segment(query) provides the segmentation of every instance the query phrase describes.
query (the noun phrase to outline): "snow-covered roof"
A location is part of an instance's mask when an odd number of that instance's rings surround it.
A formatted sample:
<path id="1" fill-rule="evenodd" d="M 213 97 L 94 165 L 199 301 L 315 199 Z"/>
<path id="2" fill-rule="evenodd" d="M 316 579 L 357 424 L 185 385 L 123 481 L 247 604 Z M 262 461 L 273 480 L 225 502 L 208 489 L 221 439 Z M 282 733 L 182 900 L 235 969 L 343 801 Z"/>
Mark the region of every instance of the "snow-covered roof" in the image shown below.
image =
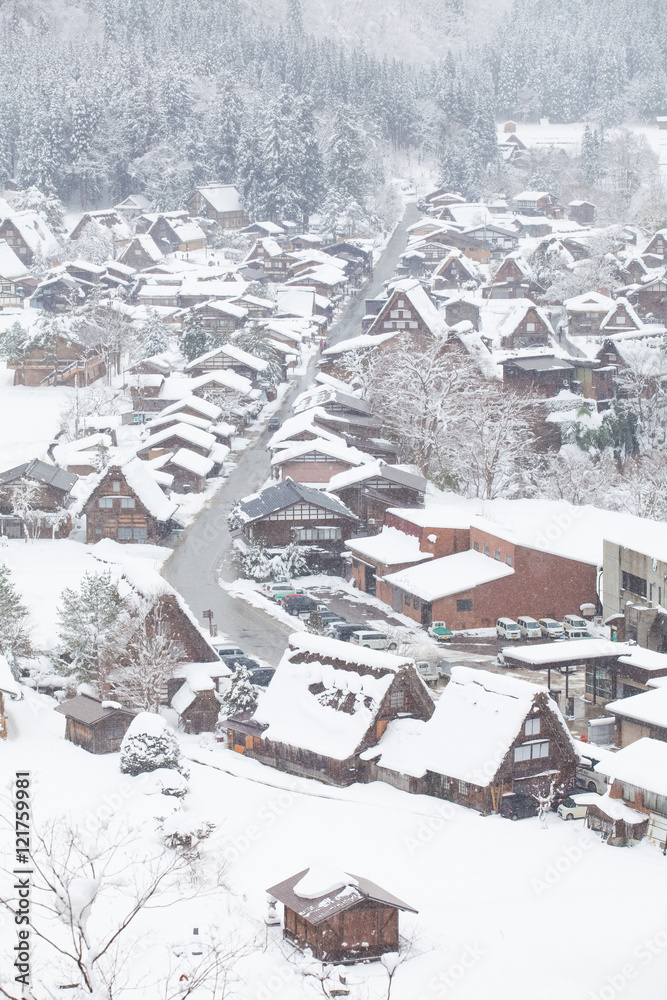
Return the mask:
<path id="1" fill-rule="evenodd" d="M 549 192 L 533 190 L 525 190 L 512 197 L 512 201 L 518 202 L 523 201 L 527 202 L 530 201 L 537 201 L 545 197 L 549 197 Z"/>
<path id="2" fill-rule="evenodd" d="M 121 471 L 130 487 L 150 513 L 159 521 L 166 522 L 176 513 L 179 505 L 166 497 L 152 476 L 149 468 L 141 461 L 135 457 L 122 466 Z"/>
<path id="3" fill-rule="evenodd" d="M 171 702 L 171 707 L 180 715 L 193 703 L 200 692 L 215 690 L 215 683 L 209 672 L 203 665 L 191 664 L 187 668 L 184 683 L 173 696 Z"/>
<path id="4" fill-rule="evenodd" d="M 450 682 L 444 690 L 429 721 L 424 723 L 407 720 L 391 721 L 377 748 L 380 752 L 377 762 L 380 766 L 409 775 L 420 776 L 429 771 L 485 787 L 491 783 L 509 749 L 519 735 L 523 721 L 530 712 L 538 696 L 546 693 L 545 689 L 519 679 L 463 666 L 453 667 Z M 565 734 L 567 730 L 555 703 L 549 701 L 549 707 L 561 722 Z"/>
<path id="5" fill-rule="evenodd" d="M 170 424 L 173 426 L 175 422 L 181 422 L 204 431 L 209 431 L 211 427 L 211 420 L 206 417 L 200 417 L 187 413 L 177 413 L 166 415 L 160 414 L 149 421 L 145 423 L 145 428 L 152 434 L 163 428 L 165 424 Z"/>
<path id="6" fill-rule="evenodd" d="M 387 513 L 395 515 L 408 522 L 424 528 L 469 528 L 475 511 L 469 507 L 450 504 L 428 504 L 423 508 L 389 508 Z"/>
<path id="7" fill-rule="evenodd" d="M 458 224 L 463 226 L 467 229 L 476 228 L 483 225 L 488 225 L 494 221 L 493 217 L 485 204 L 477 203 L 466 203 L 462 204 L 451 204 L 447 206 L 447 210 L 451 215 L 454 221 Z"/>
<path id="8" fill-rule="evenodd" d="M 615 753 L 610 764 L 604 766 L 610 769 L 609 777 L 667 797 L 667 743 L 647 737 L 643 737 Z"/>
<path id="9" fill-rule="evenodd" d="M 388 301 L 388 305 L 396 298 L 407 298 L 429 331 L 435 336 L 446 336 L 448 328 L 444 317 L 440 314 L 423 287 L 417 280 L 406 279 L 397 282 L 393 285 L 392 294 Z M 380 312 L 377 318 L 367 332 L 371 335 L 377 323 L 377 332 L 381 329 L 380 324 L 387 310 L 387 305 Z"/>
<path id="10" fill-rule="evenodd" d="M 284 447 L 289 440 L 302 432 L 311 431 L 317 437 L 331 441 L 335 440 L 344 443 L 340 437 L 327 429 L 314 426 L 315 417 L 325 418 L 329 416 L 322 407 L 314 407 L 288 418 L 269 440 L 268 447 L 272 450 L 278 447 Z"/>
<path id="11" fill-rule="evenodd" d="M 511 658 L 538 668 L 549 663 L 572 662 L 576 658 L 583 662 L 601 657 L 610 657 L 615 658 L 623 645 L 604 638 L 594 638 L 567 641 L 546 643 L 535 646 L 522 645 L 507 648 L 502 651 Z"/>
<path id="12" fill-rule="evenodd" d="M 205 241 L 205 234 L 199 225 L 191 220 L 187 221 L 177 221 L 171 223 L 172 228 L 182 244 L 195 241 Z"/>
<path id="13" fill-rule="evenodd" d="M 190 384 L 190 392 L 211 382 L 220 384 L 226 388 L 233 390 L 243 395 L 247 395 L 252 390 L 252 384 L 249 379 L 231 370 L 222 369 L 204 373 L 199 377 L 189 380 Z M 167 395 L 163 391 L 162 395 Z"/>
<path id="14" fill-rule="evenodd" d="M 13 225 L 28 246 L 33 252 L 40 251 L 47 253 L 58 249 L 58 242 L 39 213 L 27 210 L 17 212 L 11 210 L 0 222 L 7 221 Z"/>
<path id="15" fill-rule="evenodd" d="M 606 710 L 616 715 L 632 719 L 643 724 L 667 729 L 667 687 L 660 687 L 606 704 Z"/>
<path id="16" fill-rule="evenodd" d="M 327 487 L 327 492 L 334 492 L 351 485 L 379 476 L 400 486 L 406 486 L 423 492 L 426 488 L 427 482 L 414 466 L 391 465 L 379 459 L 363 466 L 336 474 L 330 481 Z"/>
<path id="17" fill-rule="evenodd" d="M 132 250 L 138 247 L 154 262 L 163 260 L 163 255 L 152 237 L 147 234 L 136 234 L 132 239 L 130 243 L 123 247 L 122 252 L 118 255 L 121 260 L 125 257 L 129 258 Z"/>
<path id="18" fill-rule="evenodd" d="M 614 329 L 614 318 L 620 309 L 624 309 L 633 326 L 637 329 L 641 329 L 643 323 L 633 306 L 623 297 L 619 297 L 614 303 L 600 323 L 600 331 L 608 329 L 606 328 Z"/>
<path id="19" fill-rule="evenodd" d="M 338 870 L 328 861 L 302 871 L 267 889 L 267 893 L 291 909 L 310 924 L 316 926 L 356 906 L 364 900 L 371 900 L 382 905 L 404 910 L 417 911 L 370 880 Z"/>
<path id="20" fill-rule="evenodd" d="M 239 193 L 235 186 L 230 184 L 222 185 L 216 184 L 202 186 L 197 188 L 197 191 L 206 199 L 216 212 L 221 213 L 226 213 L 241 212 L 243 209 L 241 202 Z"/>
<path id="21" fill-rule="evenodd" d="M 181 448 L 171 456 L 170 463 L 180 467 L 197 475 L 205 477 L 210 473 L 215 464 L 212 458 L 200 455 L 187 448 Z"/>
<path id="22" fill-rule="evenodd" d="M 279 451 L 271 460 L 271 465 L 275 467 L 314 451 L 318 451 L 327 456 L 338 461 L 348 463 L 352 466 L 357 466 L 373 462 L 372 457 L 356 448 L 350 447 L 344 442 L 333 439 L 327 439 L 323 437 L 305 441 L 297 441 L 288 447 Z"/>
<path id="23" fill-rule="evenodd" d="M 553 337 L 554 333 L 550 320 L 545 310 L 531 301 L 527 300 L 516 300 L 516 304 L 503 321 L 499 331 L 502 337 L 505 338 L 511 335 L 525 318 L 529 311 L 533 310 L 546 327 L 548 333 Z"/>
<path id="24" fill-rule="evenodd" d="M 23 277 L 28 276 L 30 273 L 24 264 L 9 245 L 6 240 L 0 239 L 0 277 L 10 280 L 14 280 Z"/>
<path id="25" fill-rule="evenodd" d="M 293 313 L 299 316 L 310 318 L 313 314 L 315 306 L 315 290 L 304 286 L 284 286 L 276 289 L 276 294 L 277 312 L 287 314 Z"/>
<path id="26" fill-rule="evenodd" d="M 341 268 L 332 263 L 320 264 L 290 280 L 289 285 L 294 286 L 304 285 L 308 286 L 312 283 L 333 287 L 345 282 L 347 279 L 345 274 Z"/>
<path id="27" fill-rule="evenodd" d="M 350 351 L 370 349 L 383 343 L 399 335 L 403 331 L 395 330 L 377 334 L 365 334 L 342 341 L 324 350 L 323 355 L 332 357 Z"/>
<path id="28" fill-rule="evenodd" d="M 342 761 L 353 755 L 374 722 L 383 699 L 398 671 L 411 665 L 412 661 L 384 652 L 362 648 L 322 636 L 299 633 L 290 636 L 290 644 L 254 714 L 254 721 L 266 726 L 263 738 L 299 747 Z"/>
<path id="29" fill-rule="evenodd" d="M 211 420 L 217 420 L 222 412 L 221 408 L 217 405 L 193 395 L 189 394 L 160 410 L 161 417 L 166 417 L 171 415 L 177 413 L 187 407 L 195 410 Z"/>
<path id="30" fill-rule="evenodd" d="M 357 521 L 358 519 L 337 497 L 294 481 L 288 477 L 283 481 L 243 498 L 239 501 L 239 513 L 242 520 L 248 523 L 295 504 L 304 503 L 316 507 L 320 507 L 342 517 Z"/>
<path id="31" fill-rule="evenodd" d="M 425 562 L 433 558 L 432 554 L 420 550 L 418 536 L 408 535 L 396 528 L 385 526 L 379 534 L 371 536 L 350 539 L 346 542 L 346 546 L 353 554 L 372 559 L 376 562 L 389 566 L 394 565 Z"/>
<path id="32" fill-rule="evenodd" d="M 213 434 L 185 423 L 179 423 L 150 435 L 137 450 L 141 451 L 158 446 L 164 441 L 174 437 L 181 439 L 204 449 L 209 450 L 217 442 Z"/>
<path id="33" fill-rule="evenodd" d="M 243 350 L 234 344 L 228 343 L 215 348 L 196 358 L 185 367 L 186 371 L 199 367 L 205 366 L 208 361 L 218 356 L 223 355 L 239 362 L 259 372 L 264 372 L 269 366 L 269 362 L 259 358 Z"/>
<path id="34" fill-rule="evenodd" d="M 566 300 L 562 303 L 567 312 L 585 312 L 598 311 L 608 313 L 614 306 L 614 300 L 609 297 L 595 291 L 591 291 Z"/>
<path id="35" fill-rule="evenodd" d="M 514 569 L 504 563 L 471 549 L 466 551 L 447 556 L 385 576 L 384 580 L 426 601 L 433 601 L 446 596 L 470 590 L 476 587 L 514 574 Z"/>

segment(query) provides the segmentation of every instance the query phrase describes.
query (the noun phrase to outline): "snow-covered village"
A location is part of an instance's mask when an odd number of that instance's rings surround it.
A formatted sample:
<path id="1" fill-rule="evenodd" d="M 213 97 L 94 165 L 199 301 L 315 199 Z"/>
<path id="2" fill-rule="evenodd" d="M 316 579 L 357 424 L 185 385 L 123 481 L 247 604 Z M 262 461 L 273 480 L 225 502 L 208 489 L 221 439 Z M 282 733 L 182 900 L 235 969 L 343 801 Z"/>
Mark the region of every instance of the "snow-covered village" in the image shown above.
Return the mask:
<path id="1" fill-rule="evenodd" d="M 0 7 L 0 990 L 2 1000 L 438 1000 L 442 999 L 639 1000 L 664 993 L 667 968 L 667 13 L 661 0 L 91 0 L 5 0 Z"/>

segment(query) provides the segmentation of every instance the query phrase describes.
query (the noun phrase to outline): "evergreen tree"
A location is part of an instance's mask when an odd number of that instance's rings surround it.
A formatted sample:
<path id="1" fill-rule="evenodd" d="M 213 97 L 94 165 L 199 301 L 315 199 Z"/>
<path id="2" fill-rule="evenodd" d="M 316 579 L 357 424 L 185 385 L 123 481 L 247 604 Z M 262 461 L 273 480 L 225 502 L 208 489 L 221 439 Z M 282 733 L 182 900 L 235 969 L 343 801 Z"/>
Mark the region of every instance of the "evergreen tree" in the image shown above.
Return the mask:
<path id="1" fill-rule="evenodd" d="M 19 594 L 11 579 L 11 573 L 9 567 L 4 564 L 0 564 L 0 653 L 7 659 L 15 679 L 19 677 L 19 660 L 34 655 L 30 639 L 30 630 L 28 624 L 28 611 L 22 602 Z"/>
<path id="2" fill-rule="evenodd" d="M 236 669 L 231 679 L 230 685 L 226 692 L 221 697 L 220 720 L 221 721 L 241 712 L 252 711 L 257 707 L 258 696 L 247 669 L 243 664 L 239 664 Z"/>
<path id="3" fill-rule="evenodd" d="M 102 573 L 85 573 L 78 589 L 65 588 L 62 592 L 57 614 L 57 632 L 60 644 L 58 670 L 67 675 L 72 675 L 80 682 L 92 682 L 100 694 L 105 695 L 105 684 L 110 670 L 115 664 L 119 651 L 123 649 L 127 607 L 119 591 L 117 582 L 112 580 L 109 570 Z"/>
<path id="4" fill-rule="evenodd" d="M 243 576 L 247 579 L 251 579 L 259 582 L 263 582 L 270 579 L 272 575 L 272 563 L 266 551 L 266 547 L 261 543 L 252 543 L 243 554 L 241 558 L 241 568 Z"/>
<path id="5" fill-rule="evenodd" d="M 154 309 L 149 309 L 147 319 L 142 326 L 139 335 L 145 355 L 148 357 L 160 354 L 167 350 L 169 345 L 169 332 L 165 324 Z"/>
<path id="6" fill-rule="evenodd" d="M 261 374 L 263 379 L 275 385 L 282 380 L 282 374 L 278 362 L 278 353 L 271 344 L 266 326 L 255 322 L 246 326 L 236 335 L 235 342 L 240 348 L 255 357 L 269 362 L 269 368 Z"/>
<path id="7" fill-rule="evenodd" d="M 122 773 L 135 776 L 142 773 L 149 773 L 161 768 L 172 769 L 184 772 L 180 747 L 174 732 L 159 715 L 148 712 L 141 712 L 132 722 L 121 744 L 120 757 L 120 769 Z"/>
<path id="8" fill-rule="evenodd" d="M 18 364 L 25 358 L 29 339 L 28 331 L 22 326 L 19 320 L 15 320 L 5 332 L 0 341 L 0 357 L 5 359 L 12 364 Z"/>
<path id="9" fill-rule="evenodd" d="M 261 218 L 264 210 L 264 194 L 267 183 L 267 171 L 264 154 L 264 141 L 265 129 L 264 112 L 256 107 L 254 112 L 247 113 L 238 145 L 238 174 L 242 201 L 246 211 L 251 219 Z"/>
<path id="10" fill-rule="evenodd" d="M 278 558 L 278 565 L 274 571 L 275 579 L 291 579 L 308 574 L 308 564 L 305 549 L 293 541 L 284 549 Z"/>
<path id="11" fill-rule="evenodd" d="M 243 105 L 234 79 L 228 74 L 221 74 L 216 81 L 216 95 L 209 109 L 207 117 L 206 140 L 207 157 L 213 178 L 222 183 L 229 183 L 234 180 L 237 168 L 238 149 L 240 140 L 244 115 Z"/>
<path id="12" fill-rule="evenodd" d="M 210 338 L 204 326 L 201 316 L 194 309 L 190 309 L 183 322 L 183 330 L 180 342 L 180 350 L 187 360 L 191 361 L 205 353 L 210 349 Z"/>

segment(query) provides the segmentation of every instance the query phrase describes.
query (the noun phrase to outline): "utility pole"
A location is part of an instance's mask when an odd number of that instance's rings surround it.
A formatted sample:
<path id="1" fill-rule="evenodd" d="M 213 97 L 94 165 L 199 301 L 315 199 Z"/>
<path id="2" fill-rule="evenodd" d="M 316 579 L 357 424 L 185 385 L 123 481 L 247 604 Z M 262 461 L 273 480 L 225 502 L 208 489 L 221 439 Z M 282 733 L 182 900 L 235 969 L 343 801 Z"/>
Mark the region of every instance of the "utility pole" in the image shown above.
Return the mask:
<path id="1" fill-rule="evenodd" d="M 211 636 L 215 635 L 217 632 L 217 628 L 213 624 L 213 613 L 211 609 L 203 611 L 203 618 L 208 619 L 209 625 L 209 632 Z M 214 633 L 214 627 L 216 631 Z"/>

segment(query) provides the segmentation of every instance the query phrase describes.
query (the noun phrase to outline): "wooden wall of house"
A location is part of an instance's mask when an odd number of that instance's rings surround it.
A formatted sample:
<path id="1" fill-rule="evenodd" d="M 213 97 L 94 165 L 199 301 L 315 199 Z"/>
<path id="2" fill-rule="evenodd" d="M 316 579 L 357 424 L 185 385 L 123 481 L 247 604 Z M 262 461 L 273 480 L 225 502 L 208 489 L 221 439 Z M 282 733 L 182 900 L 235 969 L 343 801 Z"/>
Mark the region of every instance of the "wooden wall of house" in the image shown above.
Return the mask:
<path id="1" fill-rule="evenodd" d="M 135 543 L 141 539 L 118 537 L 119 529 L 134 530 L 145 529 L 146 535 L 144 542 L 158 542 L 162 534 L 157 521 L 145 507 L 131 489 L 121 474 L 116 477 L 109 475 L 98 486 L 88 500 L 84 508 L 86 516 L 86 543 L 93 543 L 103 538 L 110 538 L 123 543 Z M 113 497 L 113 504 L 112 508 L 99 508 L 99 500 L 104 497 Z M 135 508 L 125 508 L 121 506 L 121 496 L 134 498 Z M 118 490 L 113 489 L 113 482 L 120 484 Z"/>
<path id="2" fill-rule="evenodd" d="M 303 948 L 309 947 L 318 959 L 340 963 L 353 962 L 399 950 L 398 909 L 369 900 L 363 900 L 354 907 L 335 915 L 318 925 L 314 925 L 286 906 L 284 912 L 284 936 Z"/>
<path id="3" fill-rule="evenodd" d="M 219 716 L 220 706 L 213 690 L 199 692 L 192 704 L 180 715 L 180 721 L 185 732 L 189 734 L 196 734 L 214 731 Z"/>
<path id="4" fill-rule="evenodd" d="M 68 718 L 66 724 L 65 738 L 69 741 L 92 753 L 99 754 L 118 752 L 121 744 L 132 718 L 129 714 L 113 714 L 92 726 L 88 726 L 76 720 Z"/>

